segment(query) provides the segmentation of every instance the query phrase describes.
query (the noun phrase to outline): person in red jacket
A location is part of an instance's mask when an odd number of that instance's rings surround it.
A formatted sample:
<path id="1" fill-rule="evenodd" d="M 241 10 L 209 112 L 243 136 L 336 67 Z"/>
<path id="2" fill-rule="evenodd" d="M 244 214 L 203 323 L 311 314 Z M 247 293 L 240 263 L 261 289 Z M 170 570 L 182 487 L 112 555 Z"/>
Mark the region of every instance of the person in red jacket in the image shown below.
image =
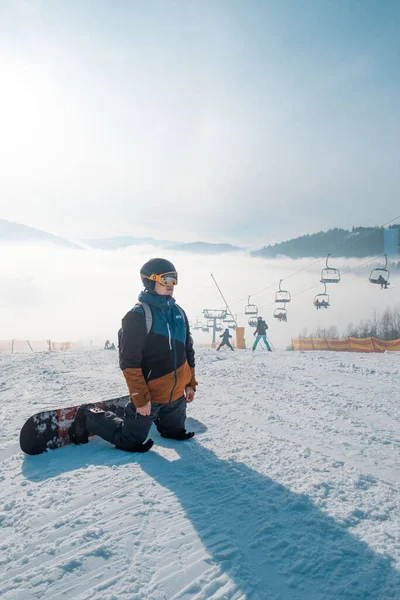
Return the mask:
<path id="1" fill-rule="evenodd" d="M 139 296 L 139 301 L 123 318 L 119 336 L 119 362 L 128 386 L 130 399 L 126 406 L 123 420 L 110 412 L 105 412 L 89 404 L 80 407 L 69 431 L 72 443 L 87 443 L 90 432 L 114 444 L 121 449 L 134 452 L 143 452 L 149 450 L 153 444 L 152 440 L 145 441 L 153 422 L 163 437 L 181 440 L 192 438 L 195 433 L 185 431 L 186 404 L 193 401 L 196 389 L 194 350 L 187 316 L 173 298 L 174 288 L 178 281 L 178 275 L 174 265 L 165 259 L 158 258 L 148 261 L 139 272 L 145 289 Z"/>

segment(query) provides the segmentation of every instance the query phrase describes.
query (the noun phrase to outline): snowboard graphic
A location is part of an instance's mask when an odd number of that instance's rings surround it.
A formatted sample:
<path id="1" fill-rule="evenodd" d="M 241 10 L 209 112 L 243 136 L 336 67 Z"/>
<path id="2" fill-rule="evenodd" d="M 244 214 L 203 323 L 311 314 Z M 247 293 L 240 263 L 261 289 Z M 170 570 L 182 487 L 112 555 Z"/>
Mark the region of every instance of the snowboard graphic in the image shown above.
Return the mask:
<path id="1" fill-rule="evenodd" d="M 74 419 L 78 406 L 59 409 L 44 411 L 36 414 L 29 418 L 23 426 L 20 433 L 20 446 L 23 452 L 30 455 L 35 455 L 70 444 L 70 438 L 68 432 L 69 427 Z M 103 410 L 114 412 L 117 416 L 122 418 L 124 413 L 124 408 L 129 400 L 129 396 L 124 396 L 113 399 L 91 403 Z"/>

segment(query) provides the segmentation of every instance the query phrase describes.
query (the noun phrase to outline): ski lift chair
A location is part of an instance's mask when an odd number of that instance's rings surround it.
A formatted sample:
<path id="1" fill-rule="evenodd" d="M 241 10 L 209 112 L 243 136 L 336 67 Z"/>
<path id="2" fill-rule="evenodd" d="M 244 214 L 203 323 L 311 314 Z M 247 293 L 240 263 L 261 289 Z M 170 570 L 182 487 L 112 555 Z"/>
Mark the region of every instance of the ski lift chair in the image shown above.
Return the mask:
<path id="1" fill-rule="evenodd" d="M 389 281 L 390 273 L 387 267 L 388 261 L 386 253 L 385 256 L 385 266 L 376 268 L 372 270 L 369 279 L 370 283 L 381 285 L 381 289 L 387 289 L 390 284 Z"/>
<path id="2" fill-rule="evenodd" d="M 323 308 L 327 309 L 330 305 L 329 296 L 326 291 L 326 285 L 324 282 L 324 286 L 325 290 L 324 293 L 320 293 L 315 296 L 313 304 L 318 309 Z"/>
<path id="3" fill-rule="evenodd" d="M 248 298 L 248 303 L 245 308 L 245 315 L 252 315 L 257 316 L 258 314 L 258 307 L 255 305 L 250 303 L 250 295 Z"/>
<path id="4" fill-rule="evenodd" d="M 278 319 L 281 322 L 287 322 L 287 312 L 286 308 L 282 307 L 278 307 L 280 308 L 275 309 L 273 314 L 274 318 Z"/>
<path id="5" fill-rule="evenodd" d="M 209 331 L 209 327 L 205 326 L 202 326 L 202 331 L 208 333 Z"/>
<path id="6" fill-rule="evenodd" d="M 275 302 L 287 303 L 291 301 L 291 295 L 289 291 L 281 289 L 281 284 L 282 280 L 280 280 L 279 285 L 279 290 L 276 292 L 275 297 Z"/>
<path id="7" fill-rule="evenodd" d="M 258 320 L 254 317 L 249 319 L 248 323 L 250 327 L 257 327 Z"/>
<path id="8" fill-rule="evenodd" d="M 334 268 L 328 266 L 328 262 L 330 255 L 331 254 L 328 254 L 326 260 L 326 266 L 321 272 L 321 277 L 320 281 L 325 284 L 328 283 L 339 283 L 341 279 L 340 272 L 338 269 Z"/>

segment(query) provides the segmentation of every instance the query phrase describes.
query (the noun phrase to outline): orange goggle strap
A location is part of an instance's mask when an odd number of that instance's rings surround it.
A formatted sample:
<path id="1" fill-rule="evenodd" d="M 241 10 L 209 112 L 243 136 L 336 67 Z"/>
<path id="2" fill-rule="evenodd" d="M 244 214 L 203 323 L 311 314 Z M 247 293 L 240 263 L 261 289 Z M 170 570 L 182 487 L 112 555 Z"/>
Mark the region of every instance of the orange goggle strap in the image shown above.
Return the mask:
<path id="1" fill-rule="evenodd" d="M 159 283 L 162 285 L 170 285 L 164 283 L 161 278 L 167 276 L 172 276 L 176 279 L 176 283 L 177 285 L 178 276 L 176 271 L 172 271 L 174 272 L 169 272 L 161 274 L 152 274 L 149 276 L 142 274 L 142 277 Z"/>

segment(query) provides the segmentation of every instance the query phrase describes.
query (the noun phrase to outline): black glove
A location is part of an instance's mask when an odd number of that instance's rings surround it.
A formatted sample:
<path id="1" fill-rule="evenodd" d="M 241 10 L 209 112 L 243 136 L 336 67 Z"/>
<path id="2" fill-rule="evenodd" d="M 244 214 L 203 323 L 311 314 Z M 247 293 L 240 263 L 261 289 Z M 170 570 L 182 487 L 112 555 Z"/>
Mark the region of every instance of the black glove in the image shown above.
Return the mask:
<path id="1" fill-rule="evenodd" d="M 145 443 L 141 444 L 138 444 L 129 448 L 124 448 L 117 446 L 116 447 L 117 449 L 126 451 L 127 452 L 134 452 L 143 453 L 149 451 L 152 447 L 154 443 L 153 440 L 149 439 Z"/>

